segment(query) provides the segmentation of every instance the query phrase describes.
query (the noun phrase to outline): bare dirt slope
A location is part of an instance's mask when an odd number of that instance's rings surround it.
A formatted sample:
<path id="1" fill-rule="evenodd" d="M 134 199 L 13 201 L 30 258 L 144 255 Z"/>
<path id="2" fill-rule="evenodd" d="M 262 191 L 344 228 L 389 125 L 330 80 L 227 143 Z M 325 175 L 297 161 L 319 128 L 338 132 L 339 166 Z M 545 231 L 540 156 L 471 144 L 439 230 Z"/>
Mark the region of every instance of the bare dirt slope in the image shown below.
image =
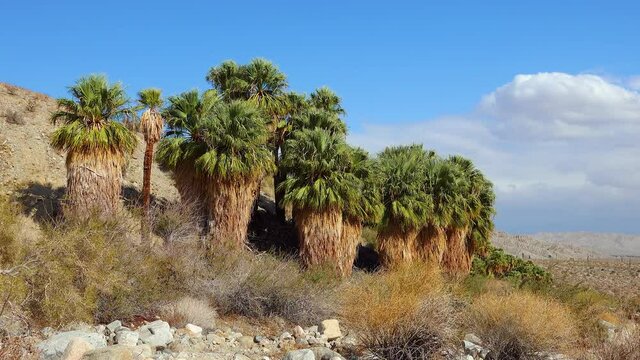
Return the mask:
<path id="1" fill-rule="evenodd" d="M 52 192 L 59 193 L 66 183 L 65 154 L 56 151 L 49 146 L 49 138 L 55 127 L 49 120 L 50 115 L 57 107 L 54 99 L 46 95 L 34 92 L 8 84 L 0 83 L 0 191 L 7 193 L 17 191 L 33 197 L 44 196 L 53 196 Z M 141 189 L 144 143 L 141 137 L 140 144 L 129 161 L 123 186 L 132 192 Z M 154 164 L 152 183 L 152 190 L 155 195 L 171 200 L 177 198 L 177 192 L 168 174 L 163 172 Z"/>
<path id="2" fill-rule="evenodd" d="M 571 244 L 560 244 L 537 239 L 527 235 L 514 235 L 499 231 L 493 234 L 492 243 L 497 247 L 504 249 L 505 252 L 515 256 L 533 259 L 575 259 L 598 258 L 605 258 L 609 256 L 605 253 Z"/>

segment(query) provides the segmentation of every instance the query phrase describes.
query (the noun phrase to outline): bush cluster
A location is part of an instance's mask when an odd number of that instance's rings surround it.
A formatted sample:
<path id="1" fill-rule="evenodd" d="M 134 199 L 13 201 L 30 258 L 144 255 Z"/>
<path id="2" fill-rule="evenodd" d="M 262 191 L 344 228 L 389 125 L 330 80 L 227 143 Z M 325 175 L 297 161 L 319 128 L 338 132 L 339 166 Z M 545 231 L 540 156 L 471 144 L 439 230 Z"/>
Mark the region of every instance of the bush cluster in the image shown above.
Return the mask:
<path id="1" fill-rule="evenodd" d="M 501 279 L 508 279 L 519 285 L 542 285 L 551 283 L 552 279 L 551 274 L 541 267 L 528 260 L 524 260 L 506 253 L 501 249 L 490 247 L 485 255 L 479 255 L 474 258 L 472 265 L 472 275 L 490 276 Z"/>

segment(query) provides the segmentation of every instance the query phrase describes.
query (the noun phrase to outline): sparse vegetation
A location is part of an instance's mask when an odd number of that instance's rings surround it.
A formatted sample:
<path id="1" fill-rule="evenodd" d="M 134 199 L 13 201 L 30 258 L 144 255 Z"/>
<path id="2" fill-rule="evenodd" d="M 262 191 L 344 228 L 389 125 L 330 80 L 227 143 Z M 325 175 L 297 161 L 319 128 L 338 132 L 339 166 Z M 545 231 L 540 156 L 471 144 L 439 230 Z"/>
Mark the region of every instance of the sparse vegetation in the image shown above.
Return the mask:
<path id="1" fill-rule="evenodd" d="M 189 323 L 208 329 L 213 328 L 216 322 L 217 316 L 216 312 L 209 303 L 208 301 L 203 300 L 190 297 L 184 297 L 174 302 L 172 302 L 162 307 L 160 311 L 161 318 L 163 318 L 173 326 L 182 327 Z"/>
<path id="2" fill-rule="evenodd" d="M 36 110 L 38 105 L 37 100 L 36 98 L 30 98 L 27 102 L 27 104 L 25 108 L 27 112 L 32 113 Z"/>
<path id="3" fill-rule="evenodd" d="M 11 110 L 7 110 L 4 114 L 5 120 L 8 124 L 19 125 L 25 125 L 26 123 L 24 116 L 20 113 L 16 111 Z"/>

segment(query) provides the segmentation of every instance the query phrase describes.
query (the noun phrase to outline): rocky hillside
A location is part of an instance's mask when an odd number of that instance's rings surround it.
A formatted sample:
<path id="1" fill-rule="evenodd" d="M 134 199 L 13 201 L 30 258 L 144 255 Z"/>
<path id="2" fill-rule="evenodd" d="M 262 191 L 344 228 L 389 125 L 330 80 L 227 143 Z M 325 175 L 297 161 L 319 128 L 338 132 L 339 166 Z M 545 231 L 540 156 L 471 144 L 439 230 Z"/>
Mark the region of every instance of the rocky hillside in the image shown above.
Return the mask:
<path id="1" fill-rule="evenodd" d="M 606 253 L 568 243 L 556 243 L 535 238 L 528 235 L 514 235 L 498 231 L 493 236 L 492 241 L 495 246 L 504 249 L 506 253 L 519 257 L 534 259 L 575 259 L 598 258 L 609 257 Z"/>
<path id="2" fill-rule="evenodd" d="M 55 99 L 43 94 L 34 92 L 8 84 L 0 83 L 0 186 L 4 192 L 20 191 L 35 199 L 50 196 L 66 183 L 65 156 L 50 147 L 49 138 L 55 127 L 49 120 L 50 115 L 56 108 Z M 124 187 L 136 192 L 141 186 L 144 145 L 141 137 L 140 144 L 130 159 L 125 176 Z M 169 176 L 154 165 L 152 185 L 155 194 L 168 199 L 177 199 L 177 192 Z"/>

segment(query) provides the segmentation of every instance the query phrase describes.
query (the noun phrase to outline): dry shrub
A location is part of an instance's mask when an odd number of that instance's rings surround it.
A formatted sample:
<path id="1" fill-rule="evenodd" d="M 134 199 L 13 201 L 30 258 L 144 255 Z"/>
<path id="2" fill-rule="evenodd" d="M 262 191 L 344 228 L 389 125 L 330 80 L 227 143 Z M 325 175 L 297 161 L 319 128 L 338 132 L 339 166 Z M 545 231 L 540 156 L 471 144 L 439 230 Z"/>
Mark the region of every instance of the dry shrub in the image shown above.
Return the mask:
<path id="1" fill-rule="evenodd" d="M 637 325 L 634 329 L 625 334 L 621 334 L 613 341 L 608 341 L 601 344 L 595 351 L 595 357 L 599 360 L 640 360 L 640 330 Z"/>
<path id="2" fill-rule="evenodd" d="M 36 98 L 32 98 L 28 100 L 28 101 L 25 108 L 27 112 L 34 113 L 37 108 L 37 102 Z"/>
<path id="3" fill-rule="evenodd" d="M 224 250 L 219 248 L 214 250 L 211 260 L 211 271 L 207 286 L 209 293 L 219 312 L 226 314 L 236 314 L 252 317 L 266 317 L 277 316 L 298 324 L 315 324 L 319 321 L 330 316 L 333 311 L 333 294 L 330 288 L 318 284 L 314 284 L 306 279 L 295 262 L 285 259 L 279 259 L 267 254 L 256 256 L 250 253 Z"/>
<path id="4" fill-rule="evenodd" d="M 403 265 L 394 270 L 374 275 L 365 275 L 346 285 L 343 293 L 342 316 L 349 327 L 356 330 L 366 356 L 372 359 L 429 359 L 450 342 L 454 335 L 456 319 L 451 300 L 444 291 L 443 281 L 437 268 L 422 264 Z"/>
<path id="5" fill-rule="evenodd" d="M 488 293 L 480 296 L 471 304 L 468 322 L 470 329 L 484 341 L 486 347 L 490 349 L 496 359 L 525 359 L 537 352 L 554 351 L 567 351 L 577 338 L 575 326 L 575 320 L 567 308 L 554 300 L 540 297 L 530 293 L 517 291 L 506 295 L 499 295 Z"/>
<path id="6" fill-rule="evenodd" d="M 179 300 L 171 303 L 163 307 L 160 314 L 161 318 L 168 322 L 173 326 L 178 327 L 182 327 L 189 323 L 208 329 L 212 328 L 215 324 L 217 316 L 215 309 L 210 306 L 209 302 L 191 297 L 184 297 Z"/>
<path id="7" fill-rule="evenodd" d="M 199 222 L 201 211 L 195 203 L 180 201 L 182 202 L 173 202 L 163 206 L 157 206 L 152 209 L 152 223 L 153 231 L 165 241 L 165 244 L 170 245 L 176 242 L 191 242 L 200 235 Z"/>
<path id="8" fill-rule="evenodd" d="M 26 123 L 23 116 L 18 112 L 17 111 L 7 110 L 4 115 L 5 119 L 8 124 L 21 125 L 25 125 Z"/>
<path id="9" fill-rule="evenodd" d="M 0 339 L 0 359 L 7 360 L 33 360 L 40 359 L 39 353 L 37 350 L 36 345 L 37 339 L 27 336 L 11 336 Z"/>

